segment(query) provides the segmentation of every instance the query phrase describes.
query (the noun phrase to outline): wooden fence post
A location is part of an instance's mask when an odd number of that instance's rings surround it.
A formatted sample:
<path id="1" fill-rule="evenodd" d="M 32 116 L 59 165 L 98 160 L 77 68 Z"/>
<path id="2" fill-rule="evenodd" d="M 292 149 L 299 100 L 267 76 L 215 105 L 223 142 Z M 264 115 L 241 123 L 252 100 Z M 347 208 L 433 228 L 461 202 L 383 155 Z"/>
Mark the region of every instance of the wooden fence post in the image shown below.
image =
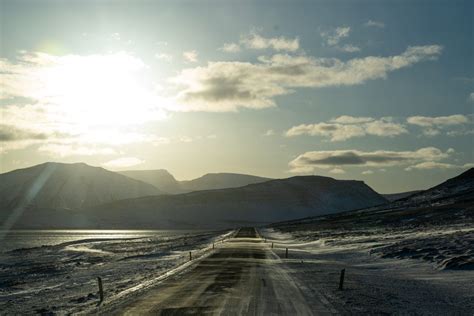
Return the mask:
<path id="1" fill-rule="evenodd" d="M 271 247 L 273 250 L 274 244 L 274 243 L 272 242 Z"/>
<path id="2" fill-rule="evenodd" d="M 345 269 L 342 269 L 341 271 L 339 285 L 339 290 L 343 290 L 343 286 L 345 273 Z"/>
<path id="3" fill-rule="evenodd" d="M 286 258 L 288 258 L 288 248 L 286 248 L 285 257 Z"/>
<path id="4" fill-rule="evenodd" d="M 98 277 L 97 280 L 98 280 L 99 294 L 99 299 L 100 299 L 99 303 L 102 303 L 103 299 L 104 301 L 104 297 L 102 281 L 101 277 Z"/>
<path id="5" fill-rule="evenodd" d="M 192 253 L 190 250 L 189 255 L 189 259 L 191 262 L 192 258 Z"/>

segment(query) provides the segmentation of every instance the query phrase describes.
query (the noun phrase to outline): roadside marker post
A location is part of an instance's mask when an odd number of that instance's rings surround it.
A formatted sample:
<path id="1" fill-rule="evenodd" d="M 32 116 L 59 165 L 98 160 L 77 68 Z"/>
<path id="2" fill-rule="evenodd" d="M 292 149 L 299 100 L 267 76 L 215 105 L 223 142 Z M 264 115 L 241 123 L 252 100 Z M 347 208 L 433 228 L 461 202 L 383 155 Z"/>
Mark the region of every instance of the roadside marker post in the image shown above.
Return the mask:
<path id="1" fill-rule="evenodd" d="M 272 242 L 271 247 L 273 250 L 274 244 L 274 243 Z"/>
<path id="2" fill-rule="evenodd" d="M 288 248 L 286 248 L 285 257 L 286 258 L 288 258 Z"/>
<path id="3" fill-rule="evenodd" d="M 189 255 L 189 259 L 191 262 L 192 258 L 192 253 L 190 250 Z"/>
<path id="4" fill-rule="evenodd" d="M 99 304 L 103 302 L 104 298 L 103 288 L 102 281 L 101 277 L 98 277 L 97 280 L 98 280 L 99 296 Z"/>
<path id="5" fill-rule="evenodd" d="M 343 290 L 343 286 L 345 274 L 345 269 L 342 269 L 341 271 L 339 285 L 339 290 Z"/>

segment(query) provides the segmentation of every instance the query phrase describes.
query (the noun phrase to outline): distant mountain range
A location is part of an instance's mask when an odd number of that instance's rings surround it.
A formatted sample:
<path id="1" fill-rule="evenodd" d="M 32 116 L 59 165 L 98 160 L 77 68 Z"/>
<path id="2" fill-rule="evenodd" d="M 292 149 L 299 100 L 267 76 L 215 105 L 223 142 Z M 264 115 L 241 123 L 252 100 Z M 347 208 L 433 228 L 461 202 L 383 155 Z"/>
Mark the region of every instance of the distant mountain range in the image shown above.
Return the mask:
<path id="1" fill-rule="evenodd" d="M 160 189 L 162 191 L 171 194 L 177 194 L 195 191 L 206 190 L 211 190 L 238 187 L 267 181 L 272 179 L 250 175 L 230 173 L 210 173 L 196 179 L 185 181 L 177 181 L 167 170 L 162 169 L 158 170 L 143 170 L 123 171 L 119 173 L 135 179 L 149 183 Z"/>
<path id="2" fill-rule="evenodd" d="M 249 224 L 261 224 L 275 221 L 366 207 L 386 203 L 385 199 L 361 181 L 343 181 L 325 177 L 312 176 L 273 180 L 254 176 L 234 174 L 209 174 L 195 180 L 179 182 L 165 170 L 116 173 L 84 164 L 69 164 L 48 163 L 28 168 L 14 171 L 0 175 L 0 225 L 11 220 L 14 215 L 14 227 L 33 228 L 195 228 L 228 227 Z M 162 193 L 174 192 L 198 190 L 193 192 L 171 195 Z"/>
<path id="3" fill-rule="evenodd" d="M 113 223 L 125 223 L 134 228 L 149 228 L 153 227 L 168 228 L 178 227 L 183 228 L 200 228 L 229 227 L 247 225 L 259 225 L 276 221 L 337 212 L 382 204 L 387 202 L 384 198 L 360 181 L 338 180 L 326 177 L 312 176 L 302 176 L 285 179 L 271 180 L 263 183 L 253 184 L 237 188 L 191 192 L 186 194 L 154 196 L 124 200 L 98 206 L 84 212 L 86 214 L 94 214 L 101 225 Z"/>

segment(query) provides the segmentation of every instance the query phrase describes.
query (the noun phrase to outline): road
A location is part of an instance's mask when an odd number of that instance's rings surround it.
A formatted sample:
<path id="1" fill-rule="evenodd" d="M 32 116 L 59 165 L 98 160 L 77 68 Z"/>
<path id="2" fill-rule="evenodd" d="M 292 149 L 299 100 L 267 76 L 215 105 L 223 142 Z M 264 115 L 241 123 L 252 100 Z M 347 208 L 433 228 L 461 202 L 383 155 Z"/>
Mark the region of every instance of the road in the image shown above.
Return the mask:
<path id="1" fill-rule="evenodd" d="M 120 315 L 172 315 L 195 314 L 218 315 L 310 315 L 329 314 L 324 308 L 313 301 L 309 305 L 291 277 L 290 272 L 279 257 L 274 254 L 269 244 L 265 243 L 254 228 L 241 228 L 234 237 L 219 245 L 217 249 L 208 257 L 199 261 L 193 268 L 179 277 L 168 279 L 131 302 L 119 307 L 113 314 Z"/>

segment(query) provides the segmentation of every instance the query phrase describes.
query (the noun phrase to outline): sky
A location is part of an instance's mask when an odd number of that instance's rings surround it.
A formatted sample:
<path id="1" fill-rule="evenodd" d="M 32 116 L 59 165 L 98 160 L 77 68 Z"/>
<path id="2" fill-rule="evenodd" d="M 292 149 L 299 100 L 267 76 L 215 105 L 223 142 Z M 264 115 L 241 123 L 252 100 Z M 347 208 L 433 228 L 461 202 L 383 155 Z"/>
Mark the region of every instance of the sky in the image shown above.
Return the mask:
<path id="1" fill-rule="evenodd" d="M 82 162 L 112 170 L 165 169 L 181 180 L 194 178 L 210 172 L 236 172 L 278 178 L 300 175 L 319 175 L 364 181 L 378 192 L 387 193 L 429 188 L 474 166 L 474 72 L 473 1 L 105 1 L 24 1 L 0 0 L 0 173 L 49 161 Z"/>

